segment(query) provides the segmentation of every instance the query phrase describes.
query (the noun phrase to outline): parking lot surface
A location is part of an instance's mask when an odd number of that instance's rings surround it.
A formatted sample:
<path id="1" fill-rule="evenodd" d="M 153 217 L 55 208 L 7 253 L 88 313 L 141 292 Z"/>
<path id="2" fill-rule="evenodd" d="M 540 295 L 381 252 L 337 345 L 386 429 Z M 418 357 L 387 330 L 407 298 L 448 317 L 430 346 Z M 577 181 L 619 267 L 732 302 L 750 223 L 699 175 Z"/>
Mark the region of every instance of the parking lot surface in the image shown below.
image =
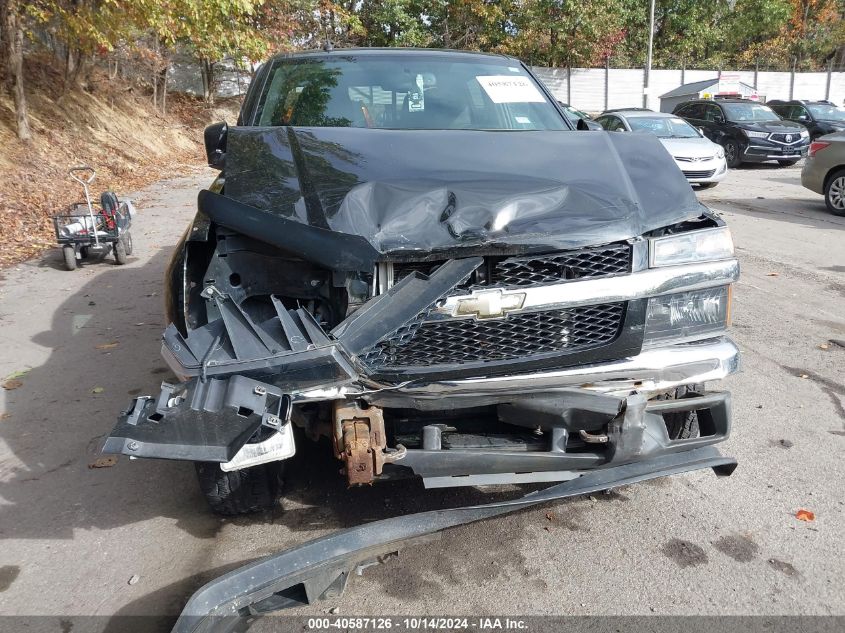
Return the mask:
<path id="1" fill-rule="evenodd" d="M 722 450 L 740 460 L 733 477 L 720 479 L 703 471 L 553 504 L 445 532 L 438 540 L 410 548 L 352 580 L 343 598 L 297 610 L 321 615 L 334 606 L 342 614 L 845 614 L 845 495 L 845 239 L 845 219 L 829 215 L 820 196 L 801 188 L 799 167 L 757 166 L 733 170 L 719 187 L 698 194 L 703 202 L 721 213 L 732 229 L 743 271 L 734 295 L 732 335 L 743 350 L 743 370 L 723 385 L 733 391 L 734 432 Z M 277 512 L 232 520 L 211 516 L 197 489 L 191 465 L 119 458 L 114 466 L 92 469 L 102 440 L 133 395 L 154 393 L 170 372 L 158 354 L 162 319 L 162 278 L 171 250 L 192 214 L 197 191 L 212 180 L 210 170 L 158 184 L 134 196 L 140 212 L 133 230 L 135 253 L 121 268 L 108 261 L 65 272 L 58 251 L 2 272 L 0 284 L 0 375 L 14 379 L 0 399 L 0 615 L 101 615 L 104 629 L 114 615 L 161 615 L 150 630 L 168 630 L 188 596 L 204 582 L 243 563 L 337 529 L 409 512 L 496 499 L 496 489 L 425 490 L 415 482 L 396 482 L 348 491 L 330 457 L 312 453 L 288 474 L 289 489 Z M 814 512 L 814 522 L 796 520 L 799 508 Z"/>

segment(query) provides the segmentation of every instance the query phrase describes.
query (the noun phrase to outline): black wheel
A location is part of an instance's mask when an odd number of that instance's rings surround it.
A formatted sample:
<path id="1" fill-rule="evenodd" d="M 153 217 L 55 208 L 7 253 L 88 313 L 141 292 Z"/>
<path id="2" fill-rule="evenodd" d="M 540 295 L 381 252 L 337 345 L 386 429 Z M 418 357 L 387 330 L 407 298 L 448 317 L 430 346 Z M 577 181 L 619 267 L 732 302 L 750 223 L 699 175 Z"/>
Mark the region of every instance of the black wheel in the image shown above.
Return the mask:
<path id="1" fill-rule="evenodd" d="M 210 462 L 196 462 L 195 466 L 200 487 L 212 511 L 218 515 L 232 516 L 252 513 L 272 508 L 276 504 L 282 485 L 282 462 L 273 462 L 236 471 L 228 472 L 222 471 L 218 463 Z"/>
<path id="2" fill-rule="evenodd" d="M 829 211 L 835 215 L 841 216 L 845 216 L 845 169 L 841 169 L 829 177 L 826 182 L 824 191 L 826 204 Z"/>
<path id="3" fill-rule="evenodd" d="M 700 432 L 698 420 L 698 415 L 696 411 L 687 411 L 683 412 L 672 412 L 663 414 L 669 438 L 673 440 L 682 439 L 691 439 L 699 436 Z M 659 399 L 680 399 L 698 396 L 703 394 L 703 385 L 690 385 L 677 388 L 674 393 Z"/>
<path id="4" fill-rule="evenodd" d="M 116 264 L 122 265 L 127 263 L 127 252 L 126 245 L 124 241 L 123 237 L 120 237 L 113 245 L 113 252 Z"/>
<path id="5" fill-rule="evenodd" d="M 728 140 L 723 145 L 726 161 L 729 168 L 736 168 L 742 163 L 739 145 L 736 141 Z"/>
<path id="6" fill-rule="evenodd" d="M 794 166 L 798 161 L 799 160 L 779 160 L 777 161 L 779 165 L 779 166 L 784 167 Z"/>
<path id="7" fill-rule="evenodd" d="M 68 271 L 74 271 L 77 267 L 77 262 L 75 248 L 70 245 L 65 245 L 62 249 L 64 261 L 65 266 Z"/>
<path id="8" fill-rule="evenodd" d="M 126 253 L 127 256 L 131 256 L 133 252 L 133 244 L 132 237 L 130 232 L 126 231 L 121 238 L 123 239 Z"/>
<path id="9" fill-rule="evenodd" d="M 81 246 L 79 251 L 81 259 L 87 259 L 89 254 L 89 250 L 88 247 L 83 246 L 82 248 Z"/>
<path id="10" fill-rule="evenodd" d="M 711 182 L 709 183 L 699 183 L 699 185 L 698 185 L 700 189 L 708 189 L 716 187 L 718 184 L 718 182 Z"/>

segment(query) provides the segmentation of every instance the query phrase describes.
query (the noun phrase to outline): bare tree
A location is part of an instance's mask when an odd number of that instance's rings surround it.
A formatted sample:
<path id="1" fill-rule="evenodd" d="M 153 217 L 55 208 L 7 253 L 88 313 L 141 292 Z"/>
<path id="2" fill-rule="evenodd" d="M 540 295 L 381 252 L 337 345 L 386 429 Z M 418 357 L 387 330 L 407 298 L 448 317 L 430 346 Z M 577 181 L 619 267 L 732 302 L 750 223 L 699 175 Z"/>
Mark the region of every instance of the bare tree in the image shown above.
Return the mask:
<path id="1" fill-rule="evenodd" d="M 6 85 L 14 101 L 17 132 L 18 138 L 23 141 L 29 141 L 32 136 L 28 120 L 26 98 L 24 88 L 23 65 L 23 25 L 18 0 L 0 0 L 0 19 L 2 23 L 2 39 L 3 51 L 6 62 Z"/>

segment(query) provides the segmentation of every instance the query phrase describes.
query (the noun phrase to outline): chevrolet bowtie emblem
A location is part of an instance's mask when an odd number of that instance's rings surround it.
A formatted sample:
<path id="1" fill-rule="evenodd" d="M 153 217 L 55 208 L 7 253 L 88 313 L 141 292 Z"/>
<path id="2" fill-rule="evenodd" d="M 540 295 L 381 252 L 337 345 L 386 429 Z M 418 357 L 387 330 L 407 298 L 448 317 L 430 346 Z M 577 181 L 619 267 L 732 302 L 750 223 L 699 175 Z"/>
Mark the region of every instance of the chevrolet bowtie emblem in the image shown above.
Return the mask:
<path id="1" fill-rule="evenodd" d="M 500 289 L 495 290 L 474 292 L 472 296 L 456 300 L 455 316 L 473 316 L 478 319 L 497 318 L 504 317 L 508 312 L 520 309 L 525 301 L 525 293 L 505 293 Z"/>

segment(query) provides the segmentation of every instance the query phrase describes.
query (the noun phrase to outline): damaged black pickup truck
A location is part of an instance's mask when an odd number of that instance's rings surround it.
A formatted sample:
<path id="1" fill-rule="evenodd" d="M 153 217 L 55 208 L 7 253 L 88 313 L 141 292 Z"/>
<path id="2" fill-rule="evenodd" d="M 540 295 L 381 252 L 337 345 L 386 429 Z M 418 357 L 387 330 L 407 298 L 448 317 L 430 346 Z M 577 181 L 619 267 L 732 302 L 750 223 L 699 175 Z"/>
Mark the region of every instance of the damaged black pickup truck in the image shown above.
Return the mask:
<path id="1" fill-rule="evenodd" d="M 280 468 L 302 442 L 326 437 L 350 485 L 369 484 L 383 477 L 417 476 L 429 487 L 566 481 L 633 465 L 653 475 L 715 465 L 715 445 L 730 431 L 729 394 L 703 387 L 738 370 L 739 350 L 727 336 L 732 286 L 740 274 L 729 230 L 701 204 L 656 137 L 574 130 L 547 89 L 516 58 L 446 51 L 354 49 L 278 56 L 262 66 L 248 90 L 237 126 L 214 125 L 205 131 L 208 159 L 222 174 L 198 199 L 198 212 L 176 251 L 167 276 L 168 324 L 161 352 L 182 383 L 163 384 L 159 396 L 135 398 L 107 440 L 105 452 L 196 462 L 201 485 L 214 511 L 230 514 L 253 511 L 277 501 Z"/>

